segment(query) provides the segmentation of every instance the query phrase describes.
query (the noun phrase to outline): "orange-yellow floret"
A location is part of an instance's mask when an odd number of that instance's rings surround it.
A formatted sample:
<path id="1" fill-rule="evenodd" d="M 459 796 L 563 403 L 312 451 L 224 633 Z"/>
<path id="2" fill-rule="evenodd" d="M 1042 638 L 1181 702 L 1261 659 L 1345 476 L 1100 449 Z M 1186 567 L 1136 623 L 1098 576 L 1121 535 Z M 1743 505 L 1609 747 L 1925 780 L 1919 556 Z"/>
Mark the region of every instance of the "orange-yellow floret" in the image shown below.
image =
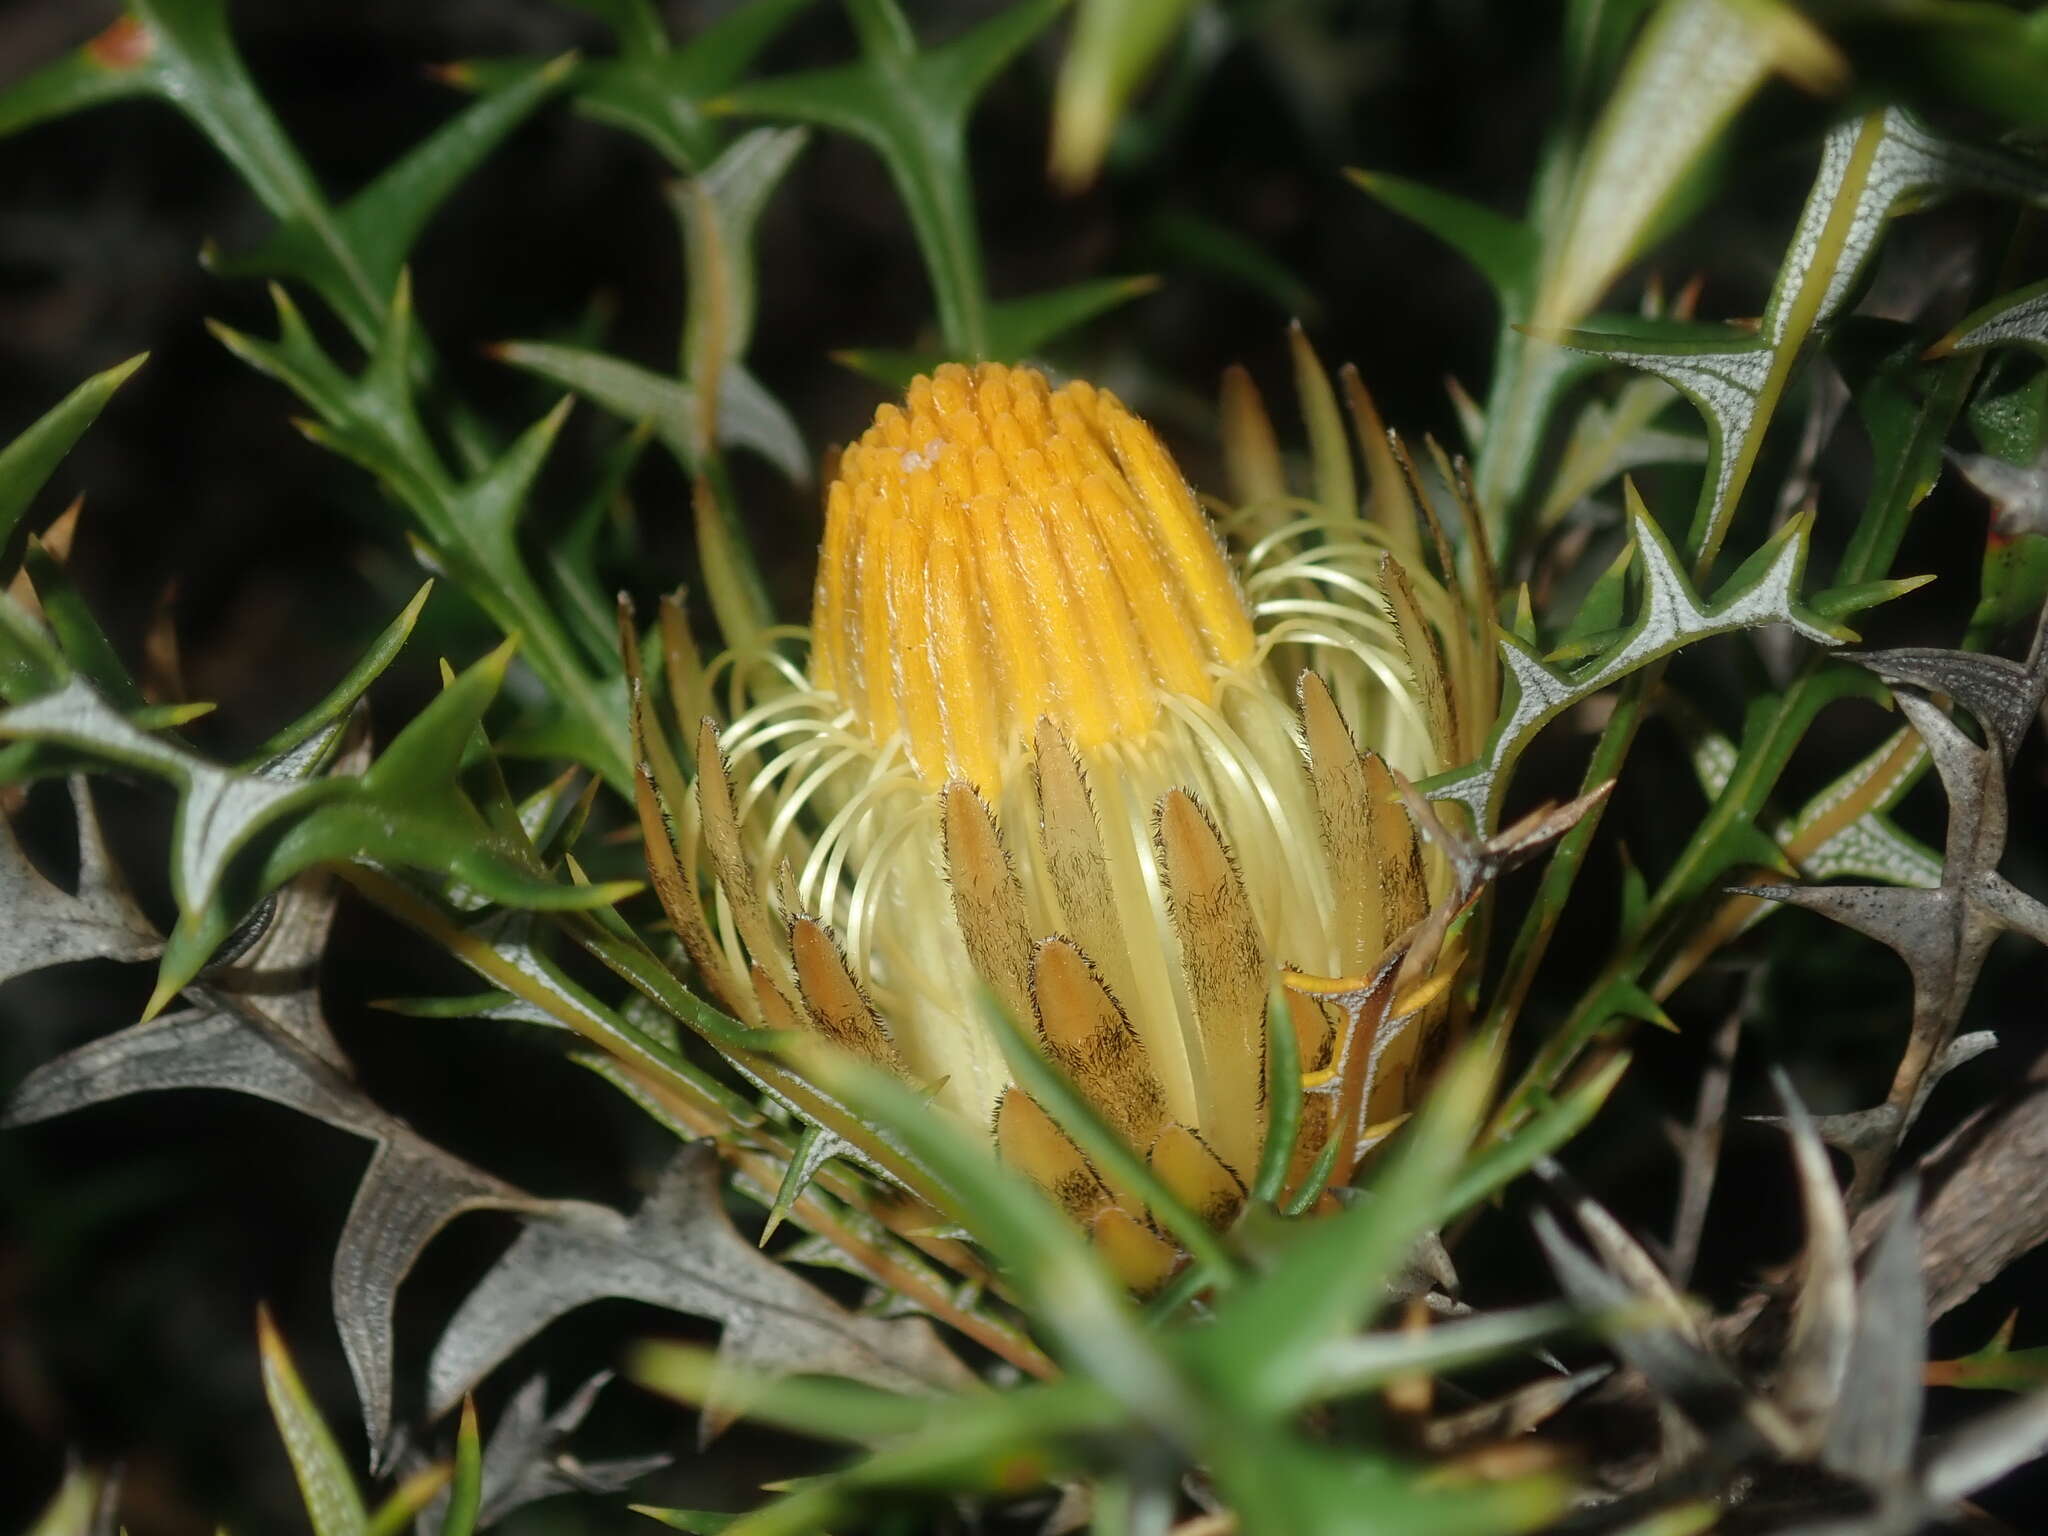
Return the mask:
<path id="1" fill-rule="evenodd" d="M 962 777 L 993 794 L 1008 760 L 1045 716 L 1053 719 L 1084 749 L 1151 730 L 1169 693 L 1210 703 L 1219 674 L 1246 665 L 1256 653 L 1252 621 L 1230 565 L 1176 466 L 1151 430 L 1110 393 L 1077 381 L 1054 390 L 1035 369 L 951 364 L 912 382 L 904 408 L 884 404 L 867 432 L 845 451 L 829 494 L 814 613 L 813 683 L 840 698 L 877 746 L 900 734 L 918 773 L 931 785 Z"/>

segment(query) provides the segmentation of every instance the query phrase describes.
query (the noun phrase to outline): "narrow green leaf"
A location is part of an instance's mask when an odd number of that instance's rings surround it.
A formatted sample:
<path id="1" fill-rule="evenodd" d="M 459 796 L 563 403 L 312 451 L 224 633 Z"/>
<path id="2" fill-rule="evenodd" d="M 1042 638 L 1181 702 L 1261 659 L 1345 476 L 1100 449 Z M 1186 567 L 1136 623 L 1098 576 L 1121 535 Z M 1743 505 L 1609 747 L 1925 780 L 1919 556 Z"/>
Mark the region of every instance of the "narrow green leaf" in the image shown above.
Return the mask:
<path id="1" fill-rule="evenodd" d="M 88 379 L 0 451 L 0 580 L 12 572 L 4 553 L 29 506 L 66 454 L 99 413 L 114 391 L 147 360 L 147 352 Z"/>
<path id="2" fill-rule="evenodd" d="M 92 1536 L 95 1513 L 102 1495 L 102 1479 L 99 1473 L 75 1465 L 68 1470 L 57 1490 L 27 1530 L 26 1536 Z"/>
<path id="3" fill-rule="evenodd" d="M 982 358 L 990 352 L 989 305 L 967 171 L 964 140 L 966 121 L 979 94 L 1002 68 L 1057 15 L 1064 0 L 1021 0 L 947 44 L 920 52 L 894 0 L 858 0 L 851 10 L 863 51 L 859 61 L 834 68 L 738 84 L 710 106 L 715 110 L 814 124 L 861 139 L 882 156 L 909 215 L 935 292 L 941 333 L 955 357 Z"/>
<path id="4" fill-rule="evenodd" d="M 404 1536 L 420 1513 L 450 1483 L 451 1469 L 446 1463 L 428 1466 L 407 1476 L 369 1516 L 365 1536 Z"/>
<path id="5" fill-rule="evenodd" d="M 16 706 L 62 689 L 70 678 L 70 670 L 45 628 L 29 616 L 4 589 L 0 589 L 0 698 Z"/>
<path id="6" fill-rule="evenodd" d="M 482 1493 L 482 1447 L 473 1397 L 465 1395 L 457 1437 L 456 1456 L 448 1506 L 441 1525 L 440 1536 L 472 1536 L 480 1508 Z"/>
<path id="7" fill-rule="evenodd" d="M 736 1514 L 677 1508 L 662 1508 L 636 1504 L 628 1506 L 632 1511 L 655 1520 L 674 1529 L 690 1533 L 694 1536 L 720 1536 L 744 1517 Z"/>
<path id="8" fill-rule="evenodd" d="M 1586 1326 L 1586 1319 L 1573 1307 L 1555 1303 L 1487 1313 L 1439 1324 L 1421 1332 L 1393 1331 L 1357 1335 L 1335 1342 L 1319 1362 L 1319 1375 L 1310 1392 L 1308 1402 L 1367 1392 L 1398 1376 L 1418 1373 L 1437 1374 L 1523 1351 L 1543 1339 Z"/>
<path id="9" fill-rule="evenodd" d="M 34 588 L 48 626 L 67 662 L 124 711 L 140 710 L 144 703 L 143 695 L 62 564 L 32 535 L 25 546 L 23 568 Z"/>
<path id="10" fill-rule="evenodd" d="M 1223 224 L 1188 209 L 1167 207 L 1153 214 L 1145 225 L 1145 239 L 1165 257 L 1159 264 L 1175 270 L 1210 274 L 1262 296 L 1284 316 L 1313 324 L 1323 311 L 1321 301 L 1313 287 L 1259 244 Z"/>
<path id="11" fill-rule="evenodd" d="M 1186 1424 L 1196 1410 L 1180 1378 L 1141 1325 L 1127 1294 L 1064 1216 L 1033 1184 L 999 1164 L 984 1138 L 973 1139 L 945 1116 L 932 1114 L 920 1095 L 865 1065 L 849 1060 L 837 1063 L 829 1084 L 863 1119 L 931 1171 L 947 1192 L 946 1208 L 972 1224 L 977 1237 L 1003 1267 L 1037 1323 L 1077 1370 L 1155 1425 Z"/>
<path id="12" fill-rule="evenodd" d="M 995 301 L 989 308 L 990 359 L 1007 362 L 1029 361 L 1046 345 L 1107 311 L 1158 289 L 1160 279 L 1152 274 L 1087 280 L 1045 292 Z"/>
<path id="13" fill-rule="evenodd" d="M 1445 1221 L 1486 1199 L 1575 1136 L 1593 1118 L 1629 1065 L 1629 1054 L 1621 1051 L 1585 1082 L 1560 1099 L 1546 1105 L 1508 1137 L 1490 1143 L 1461 1169 L 1444 1200 L 1440 1213 Z"/>
<path id="14" fill-rule="evenodd" d="M 1082 0 L 1055 91 L 1051 160 L 1053 179 L 1074 191 L 1095 180 L 1120 113 L 1137 85 L 1171 39 L 1191 5 L 1191 0 Z"/>
<path id="15" fill-rule="evenodd" d="M 689 385 L 599 351 L 539 342 L 513 342 L 500 345 L 493 354 L 500 360 L 546 377 L 587 397 L 631 423 L 647 422 L 688 471 L 697 469 L 691 428 L 697 408 L 695 392 Z M 736 365 L 728 370 L 720 398 L 720 432 L 724 442 L 757 451 L 800 484 L 810 473 L 809 456 L 787 414 Z"/>
<path id="16" fill-rule="evenodd" d="M 266 1307 L 258 1307 L 257 1323 L 264 1392 L 291 1463 L 315 1536 L 368 1536 L 369 1520 L 354 1478 L 329 1430 L 304 1387 L 282 1338 L 277 1332 Z"/>
<path id="17" fill-rule="evenodd" d="M 1645 241 L 1686 177 L 1774 66 L 1816 89 L 1834 89 L 1845 77 L 1844 65 L 1825 38 L 1788 5 L 1766 0 L 1736 5 L 1723 0 L 1665 0 L 1638 41 L 1577 166 L 1566 216 L 1546 244 L 1542 285 L 1531 312 L 1539 326 L 1572 326 L 1592 308 Z"/>
<path id="18" fill-rule="evenodd" d="M 1537 237 L 1526 225 L 1461 198 L 1388 173 L 1352 169 L 1346 174 L 1371 196 L 1420 225 L 1459 252 L 1479 270 L 1500 297 L 1504 310 L 1515 319 L 1524 313 L 1531 294 L 1539 252 Z"/>
<path id="19" fill-rule="evenodd" d="M 1296 1148 L 1301 1108 L 1301 1092 L 1288 1086 L 1300 1084 L 1299 1045 L 1283 990 L 1277 985 L 1268 1000 L 1266 1030 L 1268 1049 L 1267 1082 L 1281 1087 L 1268 1095 L 1269 1121 L 1266 1140 L 1250 1193 L 1251 1201 L 1262 1206 L 1277 1202 Z"/>
<path id="20" fill-rule="evenodd" d="M 1269 1272 L 1246 1283 L 1219 1304 L 1213 1324 L 1188 1344 L 1204 1375 L 1251 1414 L 1277 1416 L 1291 1411 L 1315 1382 L 1321 1359 L 1332 1342 L 1356 1331 L 1385 1303 L 1384 1283 L 1420 1236 L 1440 1218 L 1443 1202 L 1483 1110 L 1493 1066 L 1483 1053 L 1469 1049 L 1444 1071 L 1419 1117 L 1403 1131 L 1391 1160 L 1352 1209 L 1309 1225 Z"/>

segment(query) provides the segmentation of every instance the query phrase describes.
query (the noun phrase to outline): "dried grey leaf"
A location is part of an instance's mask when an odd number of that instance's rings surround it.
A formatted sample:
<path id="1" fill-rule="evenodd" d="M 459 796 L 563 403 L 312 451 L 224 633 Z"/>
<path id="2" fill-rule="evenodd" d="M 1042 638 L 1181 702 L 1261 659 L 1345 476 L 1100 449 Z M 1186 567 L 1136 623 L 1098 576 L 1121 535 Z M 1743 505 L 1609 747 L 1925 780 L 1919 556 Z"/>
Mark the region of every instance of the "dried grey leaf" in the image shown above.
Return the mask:
<path id="1" fill-rule="evenodd" d="M 429 1413 L 442 1415 L 513 1350 L 563 1314 L 604 1297 L 634 1299 L 723 1322 L 725 1357 L 754 1375 L 799 1372 L 837 1374 L 899 1391 L 962 1385 L 969 1374 L 925 1322 L 872 1319 L 850 1314 L 743 1238 L 732 1226 L 722 1204 L 717 1153 L 708 1142 L 683 1147 L 639 1210 L 630 1218 L 604 1207 L 562 1204 L 550 1216 L 533 1219 L 460 1307 L 435 1348 L 429 1367 Z"/>
<path id="2" fill-rule="evenodd" d="M 1926 1501 L 1939 1509 L 1951 1506 L 2048 1451 L 2048 1390 L 2022 1397 L 1982 1416 L 1939 1443 L 1928 1458 L 1921 1478 Z"/>
<path id="3" fill-rule="evenodd" d="M 259 1011 L 265 1021 L 346 1075 L 351 1069 L 328 1027 L 317 991 L 318 971 L 332 926 L 338 894 L 333 878 L 320 873 L 301 877 L 276 895 L 265 930 L 231 963 L 209 971 L 204 988 L 245 1012 Z"/>
<path id="4" fill-rule="evenodd" d="M 1906 685 L 1952 697 L 1975 717 L 2001 758 L 2009 763 L 2026 732 L 2040 697 L 2040 679 L 2027 664 L 1998 656 L 1934 648 L 1906 648 L 1854 654 L 1851 658 L 1891 685 Z"/>
<path id="5" fill-rule="evenodd" d="M 1917 1117 L 1938 1076 L 1934 1069 L 1947 1059 L 1957 1024 L 1991 945 L 2000 931 L 2015 930 L 2048 940 L 2048 908 L 2010 885 L 1997 871 L 2007 837 L 2005 759 L 1996 751 L 1980 747 L 1924 695 L 1900 683 L 1894 697 L 1925 743 L 1947 794 L 1950 808 L 1941 885 L 1928 890 L 1864 886 L 1759 886 L 1748 893 L 1806 907 L 1889 946 L 1906 962 L 1915 984 L 1910 1038 L 1886 1105 L 1896 1118 L 1859 1127 L 1877 1136 L 1859 1155 L 1849 1203 L 1859 1206 L 1872 1192 L 1893 1149 Z M 1987 729 L 1998 739 L 1987 704 Z"/>
<path id="6" fill-rule="evenodd" d="M 1927 1322 L 1913 1190 L 1902 1189 L 1885 1228 L 1871 1251 L 1858 1290 L 1854 1334 L 1839 1400 L 1829 1424 L 1821 1459 L 1825 1465 L 1884 1494 L 1906 1478 L 1920 1426 Z"/>
<path id="7" fill-rule="evenodd" d="M 481 1207 L 536 1212 L 552 1208 L 431 1144 L 363 1094 L 325 1023 L 317 993 L 317 967 L 332 921 L 335 895 L 331 882 L 316 874 L 286 887 L 269 928 L 239 961 L 187 989 L 196 1006 L 92 1041 L 30 1073 L 9 1101 L 0 1124 L 30 1124 L 134 1093 L 189 1088 L 227 1089 L 278 1103 L 377 1144 L 338 1245 L 333 1276 L 335 1317 L 359 1396 L 374 1457 L 381 1466 L 390 1433 L 393 1394 L 391 1320 L 397 1289 L 427 1241 L 458 1214 Z"/>
<path id="8" fill-rule="evenodd" d="M 1449 1455 L 1485 1442 L 1515 1437 L 1532 1431 L 1589 1388 L 1612 1375 L 1612 1366 L 1599 1365 L 1565 1376 L 1537 1380 L 1502 1397 L 1429 1421 L 1422 1429 L 1424 1447 L 1434 1455 Z"/>
<path id="9" fill-rule="evenodd" d="M 6 816 L 0 813 L 0 910 L 8 919 L 0 928 L 0 982 L 46 967 L 84 959 L 142 960 L 161 951 L 161 938 L 134 902 L 111 859 L 84 778 L 75 776 L 70 782 L 78 832 L 79 870 L 75 892 L 66 892 L 38 870 L 23 851 Z"/>
<path id="10" fill-rule="evenodd" d="M 1778 1406 L 1815 1448 L 1842 1403 L 1854 1343 L 1859 1342 L 1857 1296 L 1848 1222 L 1831 1164 L 1815 1127 L 1782 1070 L 1773 1069 L 1773 1083 L 1785 1109 L 1804 1218 L 1803 1272 L 1793 1303 L 1792 1324 L 1774 1395 Z"/>
<path id="11" fill-rule="evenodd" d="M 1696 1262 L 1716 1176 L 1727 1115 L 1734 1060 L 1739 1047 L 1745 1006 L 1739 1005 L 1731 1010 L 1716 1032 L 1698 1090 L 1692 1124 L 1677 1131 L 1681 1166 L 1679 1199 L 1673 1221 L 1668 1270 L 1674 1284 L 1682 1288 L 1689 1283 Z M 1756 975 L 1753 971 L 1744 994 L 1755 986 Z"/>
<path id="12" fill-rule="evenodd" d="M 1725 1460 L 1740 1460 L 1772 1449 L 1773 1437 L 1758 1424 L 1770 1422 L 1726 1363 L 1697 1343 L 1689 1316 L 1669 1312 L 1663 1300 L 1637 1292 L 1600 1265 L 1566 1237 L 1550 1212 L 1539 1210 L 1532 1217 L 1535 1233 L 1567 1297 L 1590 1312 L 1612 1315 L 1633 1308 L 1650 1316 L 1613 1330 L 1609 1342 L 1623 1360 L 1647 1379 L 1662 1401 L 1674 1407 Z M 1667 1446 L 1667 1453 L 1692 1450 L 1690 1442 L 1680 1447 Z M 1779 1439 L 1790 1434 L 1777 1426 Z"/>
<path id="13" fill-rule="evenodd" d="M 336 1323 L 371 1433 L 373 1471 L 381 1471 L 386 1461 L 393 1400 L 394 1309 L 397 1289 L 430 1240 L 455 1217 L 479 1209 L 534 1211 L 546 1206 L 395 1125 L 377 1147 L 358 1187 L 336 1249 L 331 1282 Z"/>
<path id="14" fill-rule="evenodd" d="M 186 1088 L 223 1088 L 282 1104 L 354 1134 L 374 1137 L 376 1110 L 334 1069 L 302 1049 L 277 1039 L 248 1018 L 212 1007 L 196 1007 L 126 1028 L 91 1042 L 32 1071 L 12 1096 L 0 1125 L 32 1124 L 135 1093 Z"/>
<path id="15" fill-rule="evenodd" d="M 672 1457 L 662 1454 L 585 1463 L 574 1457 L 565 1443 L 581 1424 L 614 1373 L 602 1370 L 588 1379 L 550 1414 L 546 1409 L 547 1379 L 539 1374 L 527 1380 L 507 1404 L 486 1439 L 483 1451 L 478 1529 L 491 1527 L 526 1504 L 567 1492 L 613 1493 L 670 1464 Z M 415 1521 L 416 1536 L 438 1536 L 448 1503 L 445 1490 L 427 1505 Z M 407 1457 L 408 1465 L 424 1468 L 427 1458 L 416 1454 Z"/>

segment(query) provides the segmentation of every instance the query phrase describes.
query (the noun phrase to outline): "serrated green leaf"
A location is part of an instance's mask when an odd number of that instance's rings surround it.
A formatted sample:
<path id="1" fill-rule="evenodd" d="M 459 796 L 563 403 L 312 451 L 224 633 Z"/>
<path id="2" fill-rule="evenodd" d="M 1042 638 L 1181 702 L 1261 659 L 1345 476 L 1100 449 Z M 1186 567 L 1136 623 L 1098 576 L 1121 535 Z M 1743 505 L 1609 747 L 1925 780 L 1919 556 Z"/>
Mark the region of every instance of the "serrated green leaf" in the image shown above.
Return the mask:
<path id="1" fill-rule="evenodd" d="M 2018 1313 L 2011 1313 L 1983 1349 L 1954 1359 L 1927 1362 L 1925 1369 L 1926 1384 L 1932 1386 L 2027 1393 L 2048 1386 L 2048 1346 L 2015 1350 L 2010 1347 Z"/>
<path id="2" fill-rule="evenodd" d="M 149 34 L 130 17 L 123 15 L 97 36 L 64 57 L 38 69 L 0 93 L 0 137 L 107 102 L 149 93 L 153 82 L 147 70 Z"/>
<path id="3" fill-rule="evenodd" d="M 694 173 L 710 165 L 720 148 L 716 126 L 703 109 L 706 102 L 742 77 L 755 58 L 813 0 L 753 0 L 735 7 L 680 46 L 672 44 L 654 8 L 643 0 L 567 0 L 599 15 L 612 26 L 621 47 L 617 57 L 581 61 L 574 69 L 569 88 L 576 109 L 585 116 L 635 134 L 654 147 L 678 171 Z M 454 83 L 486 91 L 498 89 L 534 61 L 495 59 L 467 61 L 448 72 Z"/>
<path id="4" fill-rule="evenodd" d="M 286 294 L 273 287 L 279 322 L 278 340 L 265 342 L 214 324 L 214 334 L 247 362 L 292 387 L 322 418 L 301 430 L 370 471 L 409 509 L 419 527 L 414 544 L 430 567 L 448 575 L 504 632 L 521 637 L 523 660 L 544 679 L 557 705 L 576 726 L 563 737 L 563 753 L 599 771 L 616 789 L 629 787 L 621 680 L 614 667 L 593 671 L 529 570 L 514 532 L 525 495 L 560 421 L 544 418 L 500 457 L 465 479 L 447 468 L 416 413 L 408 361 L 415 349 L 416 325 L 403 272 L 384 312 L 379 339 L 361 376 L 352 379 L 329 359 Z"/>
<path id="5" fill-rule="evenodd" d="M 442 203 L 514 129 L 565 82 L 575 56 L 567 56 L 521 68 L 408 151 L 346 203 L 316 215 L 310 208 L 282 217 L 277 228 L 253 248 L 230 255 L 214 255 L 210 265 L 227 276 L 297 277 L 320 293 L 363 339 L 374 334 L 410 249 Z"/>
<path id="6" fill-rule="evenodd" d="M 840 67 L 738 84 L 712 105 L 714 110 L 813 124 L 860 139 L 882 156 L 909 215 L 934 289 L 941 332 L 955 357 L 984 358 L 991 343 L 988 300 L 964 152 L 965 126 L 976 100 L 997 73 L 1058 14 L 1064 0 L 1022 0 L 946 44 L 921 51 L 894 0 L 848 0 L 861 45 L 861 59 Z"/>

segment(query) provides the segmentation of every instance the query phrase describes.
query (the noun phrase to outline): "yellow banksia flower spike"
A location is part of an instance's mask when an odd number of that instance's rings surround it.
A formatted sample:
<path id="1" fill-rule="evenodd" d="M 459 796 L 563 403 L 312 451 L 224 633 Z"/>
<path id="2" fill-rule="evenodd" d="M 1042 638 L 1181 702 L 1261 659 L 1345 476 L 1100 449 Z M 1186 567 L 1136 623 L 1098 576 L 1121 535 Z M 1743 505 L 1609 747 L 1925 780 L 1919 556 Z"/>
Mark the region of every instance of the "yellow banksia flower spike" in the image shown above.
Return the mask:
<path id="1" fill-rule="evenodd" d="M 1327 431 L 1315 438 L 1321 485 L 1294 496 L 1263 403 L 1241 371 L 1226 379 L 1224 437 L 1237 499 L 1212 520 L 1153 431 L 1108 391 L 1022 367 L 948 365 L 920 379 L 836 460 L 803 666 L 777 633 L 703 667 L 692 652 L 669 656 L 671 698 L 726 704 L 725 717 L 678 722 L 697 773 L 688 784 L 644 725 L 641 809 L 656 888 L 705 985 L 735 1015 L 875 1062 L 930 1091 L 938 1109 L 989 1132 L 1000 1155 L 1039 1183 L 1137 1290 L 1160 1284 L 1180 1255 L 1141 1198 L 1094 1165 L 1052 1114 L 1012 1082 L 1001 1043 L 980 1023 L 979 998 L 992 993 L 1175 1197 L 1219 1229 L 1236 1218 L 1260 1162 L 1276 1092 L 1301 1100 L 1289 1188 L 1320 1166 L 1340 1182 L 1410 1103 L 1445 1005 L 1383 1032 L 1403 939 L 1446 894 L 1449 879 L 1400 804 L 1395 774 L 1418 778 L 1462 762 L 1495 710 L 1482 575 L 1460 572 L 1353 376 L 1345 380 L 1372 490 L 1359 505 L 1335 393 L 1301 341 L 1296 372 L 1344 462 L 1333 468 Z M 1280 977 L 1303 1080 L 1268 1083 L 1268 1004 Z M 688 637 L 664 623 L 671 651 Z"/>

